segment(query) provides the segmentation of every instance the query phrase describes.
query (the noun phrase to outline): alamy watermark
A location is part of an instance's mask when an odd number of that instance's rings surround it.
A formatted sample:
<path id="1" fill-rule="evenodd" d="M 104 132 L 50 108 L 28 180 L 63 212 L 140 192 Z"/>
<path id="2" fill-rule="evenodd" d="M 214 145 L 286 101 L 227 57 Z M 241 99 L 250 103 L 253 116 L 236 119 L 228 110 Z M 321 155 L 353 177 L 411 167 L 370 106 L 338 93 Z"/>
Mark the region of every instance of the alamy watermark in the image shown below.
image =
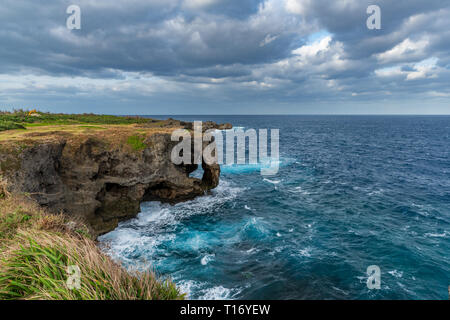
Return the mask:
<path id="1" fill-rule="evenodd" d="M 77 5 L 71 5 L 66 9 L 66 13 L 70 15 L 66 21 L 66 25 L 69 30 L 75 30 L 73 29 L 80 30 L 81 28 L 81 8 Z M 366 25 L 369 30 L 375 30 L 373 29 L 380 30 L 381 28 L 381 8 L 377 5 L 369 5 L 367 8 L 366 13 L 371 15 L 367 18 Z"/>
<path id="2" fill-rule="evenodd" d="M 68 277 L 66 283 L 67 287 L 71 290 L 77 289 L 78 291 L 81 287 L 81 272 L 80 268 L 76 265 L 72 265 L 67 267 L 66 271 L 68 275 Z"/>
<path id="3" fill-rule="evenodd" d="M 381 28 L 381 8 L 377 5 L 371 5 L 367 8 L 366 12 L 370 15 L 367 20 L 366 23 L 368 29 L 371 30 L 375 30 L 373 29 L 380 30 Z"/>
<path id="4" fill-rule="evenodd" d="M 270 157 L 268 154 L 268 129 L 248 129 L 244 131 L 243 129 L 227 130 L 223 131 L 214 129 L 207 130 L 203 133 L 201 121 L 195 121 L 193 126 L 194 130 L 193 135 L 187 129 L 177 129 L 172 133 L 171 140 L 180 142 L 172 149 L 171 156 L 171 160 L 175 165 L 188 164 L 194 164 L 201 165 L 203 161 L 209 165 L 217 164 L 236 165 L 261 165 L 260 171 L 262 175 L 274 175 L 278 173 L 279 167 L 279 129 L 270 129 Z M 245 160 L 248 153 L 248 162 Z"/>
<path id="5" fill-rule="evenodd" d="M 66 25 L 69 30 L 73 30 L 75 29 L 80 30 L 81 28 L 81 10 L 79 6 L 75 5 L 71 5 L 66 9 L 66 13 L 70 15 L 67 19 L 66 21 Z"/>
<path id="6" fill-rule="evenodd" d="M 367 288 L 371 290 L 376 289 L 378 290 L 381 289 L 381 270 L 379 266 L 375 265 L 368 266 L 366 272 L 368 276 L 367 283 Z"/>

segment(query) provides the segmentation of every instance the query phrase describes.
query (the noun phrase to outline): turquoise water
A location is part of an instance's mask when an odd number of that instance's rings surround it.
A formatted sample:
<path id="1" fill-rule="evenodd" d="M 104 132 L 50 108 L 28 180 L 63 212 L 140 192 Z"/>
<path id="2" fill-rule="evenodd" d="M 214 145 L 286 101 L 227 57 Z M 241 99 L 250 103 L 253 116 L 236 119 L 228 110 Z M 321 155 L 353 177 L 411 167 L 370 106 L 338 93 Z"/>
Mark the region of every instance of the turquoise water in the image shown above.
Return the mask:
<path id="1" fill-rule="evenodd" d="M 119 228 L 101 237 L 100 241 L 106 251 L 129 267 L 145 269 L 152 268 L 162 275 L 169 276 L 193 299 L 448 299 L 450 268 L 450 117 L 426 116 L 171 116 L 183 120 L 213 120 L 247 128 L 280 128 L 280 170 L 276 176 L 266 177 L 260 175 L 258 166 L 222 166 L 221 184 L 209 195 L 172 206 L 155 202 L 144 203 L 137 218 L 120 224 Z M 367 277 L 366 270 L 369 265 L 378 265 L 381 270 L 381 290 L 369 290 L 366 285 Z"/>

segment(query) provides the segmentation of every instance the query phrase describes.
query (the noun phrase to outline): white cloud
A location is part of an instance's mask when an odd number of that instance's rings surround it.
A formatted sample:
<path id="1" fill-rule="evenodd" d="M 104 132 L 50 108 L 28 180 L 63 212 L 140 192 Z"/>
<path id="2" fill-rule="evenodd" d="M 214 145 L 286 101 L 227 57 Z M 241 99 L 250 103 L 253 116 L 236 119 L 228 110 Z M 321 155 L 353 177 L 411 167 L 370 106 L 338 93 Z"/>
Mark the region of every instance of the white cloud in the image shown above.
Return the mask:
<path id="1" fill-rule="evenodd" d="M 331 36 L 327 36 L 323 38 L 308 45 L 305 45 L 291 52 L 296 55 L 298 55 L 304 57 L 313 57 L 315 56 L 322 51 L 327 51 L 330 47 L 330 43 L 332 39 L 332 37 Z"/>
<path id="2" fill-rule="evenodd" d="M 209 6 L 219 1 L 217 0 L 184 0 L 183 2 L 183 6 L 190 8 L 198 9 L 199 8 L 203 8 Z"/>
<path id="3" fill-rule="evenodd" d="M 345 51 L 342 43 L 338 41 L 333 41 L 332 36 L 328 35 L 292 51 L 294 57 L 289 59 L 288 65 L 295 68 L 308 70 L 309 73 L 315 74 L 325 78 L 331 72 L 338 70 L 344 70 L 348 65 L 349 61 L 344 58 L 345 54 Z"/>
<path id="4" fill-rule="evenodd" d="M 267 34 L 263 41 L 260 42 L 260 47 L 262 47 L 268 44 L 269 44 L 278 38 L 278 36 L 272 36 L 269 34 Z"/>
<path id="5" fill-rule="evenodd" d="M 375 70 L 375 74 L 380 77 L 392 77 L 401 76 L 408 81 L 413 80 L 434 78 L 437 77 L 437 69 L 436 65 L 439 59 L 433 57 L 433 58 L 426 59 L 418 63 L 412 64 L 399 65 L 387 68 L 383 68 Z"/>
<path id="6" fill-rule="evenodd" d="M 154 77 L 150 75 L 144 76 L 138 73 L 132 72 L 118 72 L 121 74 L 120 78 L 96 79 L 85 77 L 77 77 L 41 75 L 14 75 L 0 74 L 0 87 L 5 90 L 8 89 L 11 94 L 15 93 L 20 95 L 22 89 L 26 88 L 28 92 L 38 92 L 42 90 L 49 91 L 69 90 L 73 94 L 92 93 L 99 94 L 111 92 L 138 92 L 143 95 L 150 95 L 157 92 L 172 92 L 179 91 L 181 88 L 174 83 L 158 77 Z"/>
<path id="7" fill-rule="evenodd" d="M 446 98 L 450 97 L 450 92 L 433 91 L 430 91 L 427 93 L 429 96 L 441 98 Z"/>
<path id="8" fill-rule="evenodd" d="M 383 68 L 375 70 L 375 74 L 380 77 L 389 77 L 400 76 L 404 74 L 404 73 L 401 68 L 401 66 L 393 66 L 395 67 Z"/>
<path id="9" fill-rule="evenodd" d="M 416 58 L 419 58 L 423 56 L 427 47 L 429 44 L 429 40 L 425 37 L 417 41 L 413 41 L 407 38 L 397 45 L 391 49 L 385 52 L 375 55 L 380 62 L 385 63 L 399 62 Z"/>
<path id="10" fill-rule="evenodd" d="M 304 15 L 306 14 L 308 8 L 311 4 L 311 0 L 286 0 L 285 3 L 285 8 L 287 12 L 295 14 Z"/>
<path id="11" fill-rule="evenodd" d="M 406 79 L 409 80 L 413 80 L 429 78 L 436 77 L 436 75 L 434 71 L 436 70 L 436 64 L 438 60 L 437 58 L 432 58 L 421 61 L 421 62 L 414 65 L 414 67 L 415 71 L 409 72 L 407 75 Z"/>

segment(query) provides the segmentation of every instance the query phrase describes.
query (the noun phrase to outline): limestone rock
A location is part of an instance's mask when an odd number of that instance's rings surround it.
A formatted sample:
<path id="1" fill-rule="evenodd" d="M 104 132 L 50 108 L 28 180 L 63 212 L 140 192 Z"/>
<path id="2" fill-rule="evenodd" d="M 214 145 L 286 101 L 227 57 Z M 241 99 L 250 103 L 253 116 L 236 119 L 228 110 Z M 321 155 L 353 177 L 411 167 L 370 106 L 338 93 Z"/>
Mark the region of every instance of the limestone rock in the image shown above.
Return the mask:
<path id="1" fill-rule="evenodd" d="M 55 212 L 61 212 L 82 219 L 88 223 L 93 234 L 97 236 L 113 230 L 120 221 L 134 217 L 140 210 L 140 202 L 147 200 L 154 200 L 172 203 L 188 200 L 204 194 L 219 184 L 220 166 L 203 164 L 204 174 L 202 179 L 193 178 L 188 175 L 196 169 L 198 165 L 176 165 L 171 162 L 170 156 L 172 148 L 177 142 L 172 142 L 168 133 L 156 133 L 145 138 L 146 149 L 134 152 L 118 148 L 112 148 L 101 139 L 93 137 L 81 137 L 76 143 L 63 137 L 56 140 L 42 141 L 21 151 L 15 163 L 9 167 L 0 169 L 1 179 L 8 192 L 28 193 L 41 205 Z M 0 151 L 0 160 L 9 159 L 7 154 Z"/>

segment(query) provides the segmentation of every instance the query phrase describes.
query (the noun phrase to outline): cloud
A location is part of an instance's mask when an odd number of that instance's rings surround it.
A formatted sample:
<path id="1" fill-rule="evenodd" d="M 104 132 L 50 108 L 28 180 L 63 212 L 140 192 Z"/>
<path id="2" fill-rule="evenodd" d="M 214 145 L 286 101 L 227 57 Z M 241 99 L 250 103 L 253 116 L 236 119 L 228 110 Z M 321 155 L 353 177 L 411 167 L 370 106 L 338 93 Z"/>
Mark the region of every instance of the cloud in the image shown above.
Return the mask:
<path id="1" fill-rule="evenodd" d="M 218 2 L 218 0 L 184 0 L 183 3 L 184 6 L 190 8 L 203 8 L 214 4 Z"/>
<path id="2" fill-rule="evenodd" d="M 319 102 L 332 104 L 359 101 L 377 101 L 388 92 L 391 99 L 445 99 L 449 80 L 450 58 L 449 3 L 440 0 L 379 2 L 382 14 L 382 30 L 368 30 L 366 26 L 368 0 L 325 1 L 319 0 L 123 0 L 75 1 L 82 9 L 82 29 L 69 31 L 65 26 L 66 8 L 74 1 L 56 0 L 51 2 L 24 0 L 17 0 L 0 8 L 0 62 L 0 103 L 7 105 L 27 103 L 33 98 L 55 108 L 64 100 L 65 107 L 87 101 L 66 98 L 73 97 L 86 99 L 97 106 L 110 101 L 108 97 L 142 106 L 161 104 L 176 110 L 175 104 L 207 105 L 213 100 L 219 113 L 226 106 L 244 105 L 253 106 L 283 105 L 287 113 L 297 110 L 298 103 L 308 105 Z"/>
<path id="3" fill-rule="evenodd" d="M 293 54 L 298 55 L 304 58 L 308 58 L 317 56 L 317 54 L 321 52 L 328 51 L 330 47 L 330 43 L 332 39 L 332 37 L 330 36 L 326 36 L 318 41 L 311 43 L 313 44 L 305 45 L 297 49 L 292 51 Z"/>
<path id="4" fill-rule="evenodd" d="M 437 74 L 433 72 L 436 68 L 436 64 L 438 60 L 438 59 L 434 58 L 430 58 L 420 62 L 420 63 L 415 64 L 413 68 L 414 70 L 408 73 L 406 79 L 408 80 L 412 80 L 430 78 L 437 77 Z"/>
<path id="5" fill-rule="evenodd" d="M 426 49 L 429 45 L 429 40 L 425 38 L 420 39 L 416 41 L 412 41 L 408 38 L 402 41 L 402 42 L 391 49 L 385 52 L 381 53 L 377 55 L 377 59 L 384 63 L 390 63 L 395 62 L 412 60 L 416 60 L 426 55 Z"/>
<path id="6" fill-rule="evenodd" d="M 438 73 L 436 66 L 438 59 L 433 57 L 422 61 L 418 63 L 411 64 L 399 65 L 392 67 L 375 70 L 375 74 L 380 77 L 398 77 L 403 76 L 404 79 L 408 81 L 412 80 L 436 78 Z"/>

